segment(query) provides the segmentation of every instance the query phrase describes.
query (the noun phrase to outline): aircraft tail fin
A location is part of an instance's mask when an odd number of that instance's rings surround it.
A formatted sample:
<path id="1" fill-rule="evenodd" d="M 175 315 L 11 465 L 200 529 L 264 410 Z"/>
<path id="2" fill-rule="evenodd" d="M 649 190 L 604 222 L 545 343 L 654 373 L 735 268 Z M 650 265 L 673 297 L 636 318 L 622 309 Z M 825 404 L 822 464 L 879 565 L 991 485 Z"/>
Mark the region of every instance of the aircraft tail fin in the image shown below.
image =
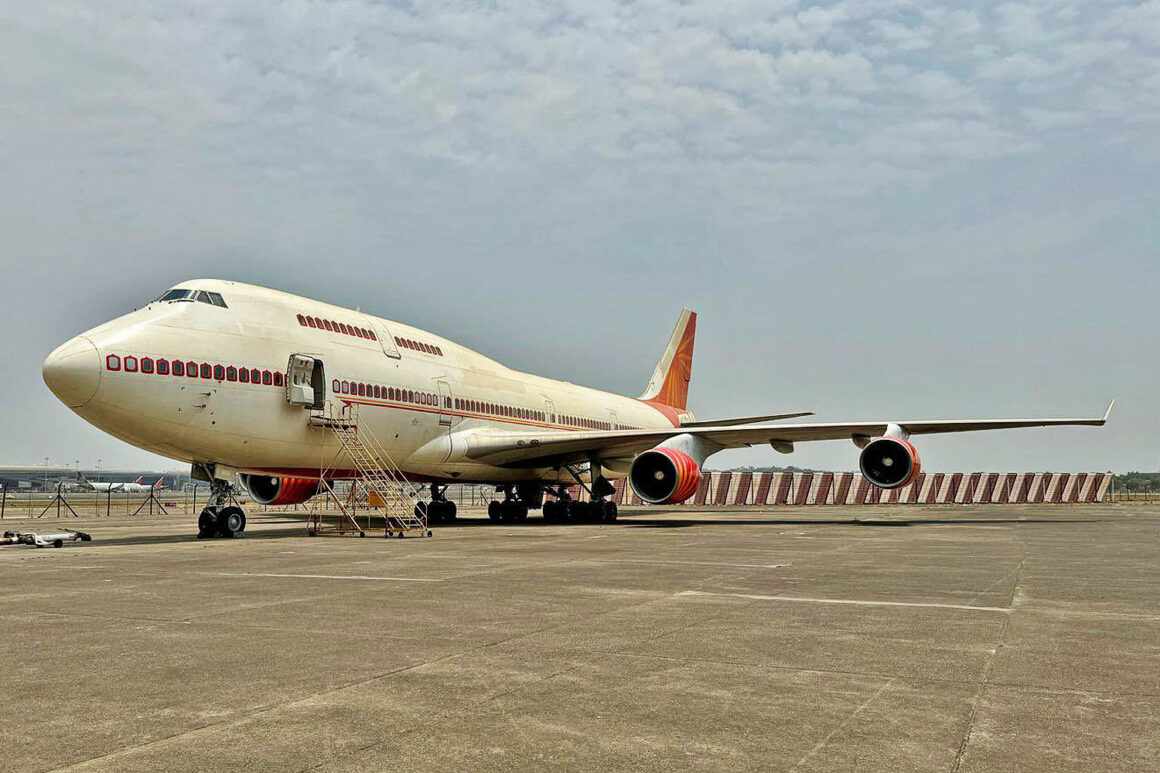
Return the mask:
<path id="1" fill-rule="evenodd" d="M 652 376 L 640 398 L 645 401 L 670 407 L 680 411 L 688 410 L 688 389 L 691 378 L 697 316 L 696 312 L 683 308 L 667 345 L 655 368 Z"/>

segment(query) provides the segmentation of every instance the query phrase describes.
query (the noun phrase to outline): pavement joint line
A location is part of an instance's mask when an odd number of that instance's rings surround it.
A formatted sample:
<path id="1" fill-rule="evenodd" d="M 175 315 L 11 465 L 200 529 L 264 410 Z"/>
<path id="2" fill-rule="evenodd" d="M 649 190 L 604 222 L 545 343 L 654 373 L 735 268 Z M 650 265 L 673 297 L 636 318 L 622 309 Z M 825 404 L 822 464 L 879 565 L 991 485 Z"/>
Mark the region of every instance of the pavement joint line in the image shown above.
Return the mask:
<path id="1" fill-rule="evenodd" d="M 796 770 L 822 749 L 838 734 L 844 730 L 856 719 L 858 715 L 878 698 L 894 684 L 895 679 L 891 678 L 861 704 L 836 727 L 831 730 L 828 734 L 805 754 L 789 769 L 790 773 Z"/>
<path id="2" fill-rule="evenodd" d="M 841 605 L 944 609 L 989 612 L 1009 614 L 1014 610 L 1010 608 L 929 602 L 908 602 L 826 598 L 732 593 L 721 593 L 691 590 L 685 590 L 674 594 L 679 596 L 725 597 L 747 599 L 758 601 L 774 601 Z"/>
<path id="3" fill-rule="evenodd" d="M 750 669 L 783 671 L 810 674 L 819 674 L 894 681 L 898 683 L 917 685 L 933 684 L 978 686 L 978 680 L 906 675 L 895 673 L 826 668 L 710 658 L 688 657 L 624 650 L 577 649 L 558 651 L 573 655 L 602 655 L 643 660 L 660 660 L 670 662 L 690 664 L 710 664 Z M 1106 691 L 1025 683 L 1001 682 L 989 682 L 987 686 L 1018 691 L 1045 693 L 1055 695 L 1085 695 L 1153 699 L 1160 699 L 1160 693 L 1144 693 L 1110 690 Z"/>
<path id="4" fill-rule="evenodd" d="M 784 568 L 792 566 L 792 562 L 769 564 L 733 563 L 725 562 L 687 561 L 680 561 L 621 559 L 590 559 L 588 563 L 605 564 L 631 564 L 654 565 L 701 566 L 711 566 L 745 568 L 760 568 L 769 569 Z"/>
<path id="5" fill-rule="evenodd" d="M 233 572 L 197 572 L 197 574 L 205 576 L 226 577 L 288 578 L 295 579 L 340 580 L 369 581 L 383 581 L 429 583 L 441 583 L 447 580 L 435 578 L 415 578 L 380 576 L 354 575 L 334 575 L 279 573 Z"/>
<path id="6" fill-rule="evenodd" d="M 971 739 L 983 694 L 987 688 L 999 653 L 1005 645 L 1006 637 L 1010 627 L 1011 617 L 1007 616 L 1003 621 L 997 644 L 988 658 L 983 673 L 971 702 L 971 706 L 964 732 L 951 768 L 951 773 L 958 773 Z M 1023 570 L 1027 560 L 1027 546 L 1023 540 L 1018 540 L 1017 532 L 1012 533 L 1018 541 L 1022 554 L 1016 567 L 1009 600 L 1009 605 L 1014 606 L 1021 593 L 1020 585 Z"/>

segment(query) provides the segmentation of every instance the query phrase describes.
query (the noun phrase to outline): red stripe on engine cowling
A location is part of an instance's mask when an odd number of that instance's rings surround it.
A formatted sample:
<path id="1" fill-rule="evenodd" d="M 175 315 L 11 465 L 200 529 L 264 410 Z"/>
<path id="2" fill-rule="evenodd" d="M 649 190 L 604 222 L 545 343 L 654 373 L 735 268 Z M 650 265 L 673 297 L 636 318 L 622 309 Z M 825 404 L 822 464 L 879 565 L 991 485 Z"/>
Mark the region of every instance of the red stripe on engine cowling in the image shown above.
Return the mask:
<path id="1" fill-rule="evenodd" d="M 317 479 L 294 477 L 281 477 L 277 495 L 267 505 L 280 505 L 299 504 L 305 502 L 317 493 L 321 481 Z"/>
<path id="2" fill-rule="evenodd" d="M 685 501 L 694 495 L 698 489 L 703 476 L 699 464 L 691 457 L 683 452 L 668 448 L 655 448 L 653 450 L 667 457 L 673 464 L 676 471 L 677 479 L 672 493 L 659 504 L 675 504 Z"/>
<path id="3" fill-rule="evenodd" d="M 891 488 L 900 488 L 912 482 L 918 478 L 921 473 L 922 466 L 920 456 L 916 447 L 908 440 L 904 440 L 896 437 L 888 436 L 883 436 L 871 439 L 871 443 L 885 440 L 893 442 L 901 446 L 911 459 L 912 467 L 910 475 L 901 482 Z"/>

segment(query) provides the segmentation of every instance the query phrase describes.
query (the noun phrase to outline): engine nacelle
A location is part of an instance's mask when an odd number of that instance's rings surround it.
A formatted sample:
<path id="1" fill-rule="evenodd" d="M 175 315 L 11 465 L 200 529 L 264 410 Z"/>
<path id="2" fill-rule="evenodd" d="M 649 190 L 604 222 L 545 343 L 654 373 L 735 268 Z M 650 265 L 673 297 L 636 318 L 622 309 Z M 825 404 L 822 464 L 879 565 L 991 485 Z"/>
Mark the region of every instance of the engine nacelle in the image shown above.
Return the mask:
<path id="1" fill-rule="evenodd" d="M 633 460 L 628 476 L 632 488 L 641 499 L 649 504 L 676 504 L 686 500 L 695 494 L 702 480 L 701 464 L 688 454 L 674 448 L 658 447 L 642 453 Z"/>
<path id="2" fill-rule="evenodd" d="M 921 461 L 917 449 L 909 441 L 894 437 L 879 437 L 871 440 L 864 447 L 859 458 L 859 466 L 864 477 L 873 484 L 885 489 L 892 489 L 904 486 L 915 480 L 921 471 Z"/>
<path id="3" fill-rule="evenodd" d="M 253 500 L 263 505 L 287 505 L 303 503 L 318 493 L 322 482 L 317 479 L 287 476 L 271 476 L 252 474 L 240 474 L 239 479 Z"/>

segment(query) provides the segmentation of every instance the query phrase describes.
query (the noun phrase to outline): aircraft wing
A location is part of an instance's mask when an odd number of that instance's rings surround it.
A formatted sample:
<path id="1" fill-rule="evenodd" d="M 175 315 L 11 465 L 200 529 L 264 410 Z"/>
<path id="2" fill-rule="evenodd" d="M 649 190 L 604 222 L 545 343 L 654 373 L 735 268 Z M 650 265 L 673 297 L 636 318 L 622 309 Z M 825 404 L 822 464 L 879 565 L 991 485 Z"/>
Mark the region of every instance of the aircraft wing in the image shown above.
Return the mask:
<path id="1" fill-rule="evenodd" d="M 738 417 L 700 421 L 694 421 L 682 422 L 681 427 L 702 427 L 715 426 L 719 427 L 758 423 L 772 421 L 777 421 L 814 415 L 813 412 L 799 412 L 758 416 Z"/>
<path id="2" fill-rule="evenodd" d="M 936 420 L 790 424 L 750 424 L 738 426 L 685 426 L 666 429 L 572 432 L 509 432 L 488 430 L 470 433 L 466 438 L 466 457 L 485 463 L 513 467 L 545 466 L 586 460 L 594 453 L 607 459 L 633 456 L 677 435 L 689 434 L 700 437 L 725 449 L 772 443 L 788 444 L 811 441 L 868 438 L 883 435 L 891 425 L 896 425 L 913 435 L 1056 426 L 1104 426 L 1111 412 L 1114 400 L 1102 417 L 1080 418 L 1036 418 L 968 420 Z"/>

